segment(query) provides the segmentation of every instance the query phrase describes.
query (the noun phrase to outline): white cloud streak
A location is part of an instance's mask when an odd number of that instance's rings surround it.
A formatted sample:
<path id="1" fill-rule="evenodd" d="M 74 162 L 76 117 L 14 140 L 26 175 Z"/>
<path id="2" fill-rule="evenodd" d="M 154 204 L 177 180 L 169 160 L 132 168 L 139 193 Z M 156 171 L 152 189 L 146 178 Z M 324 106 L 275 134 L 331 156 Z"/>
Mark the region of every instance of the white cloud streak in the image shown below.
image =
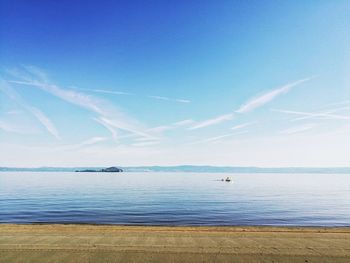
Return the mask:
<path id="1" fill-rule="evenodd" d="M 175 99 L 176 102 L 185 103 L 190 103 L 191 101 L 187 99 Z"/>
<path id="2" fill-rule="evenodd" d="M 90 110 L 99 114 L 104 114 L 103 110 L 98 106 L 98 102 L 91 97 L 82 93 L 63 89 L 55 85 L 53 85 L 47 84 L 36 80 L 31 82 L 25 81 L 9 81 L 9 82 L 17 84 L 26 85 L 36 87 L 42 89 L 42 90 L 47 92 L 66 101 L 84 108 Z"/>
<path id="3" fill-rule="evenodd" d="M 55 96 L 65 101 L 83 108 L 87 110 L 91 111 L 98 115 L 98 119 L 100 124 L 103 122 L 104 126 L 112 133 L 112 136 L 116 137 L 116 134 L 112 131 L 111 127 L 118 129 L 124 130 L 142 136 L 150 136 L 146 133 L 142 131 L 144 130 L 135 121 L 121 113 L 121 111 L 117 109 L 106 101 L 102 100 L 96 98 L 74 90 L 68 90 L 52 84 L 48 84 L 47 80 L 43 81 L 35 80 L 30 80 L 25 76 L 22 78 L 22 74 L 17 74 L 16 76 L 21 79 L 21 78 L 25 81 L 20 80 L 10 81 L 13 83 L 32 86 L 38 88 Z M 35 76 L 40 78 L 45 73 Z"/>
<path id="4" fill-rule="evenodd" d="M 139 136 L 152 137 L 151 135 L 144 131 L 145 129 L 140 127 L 140 125 L 130 118 L 121 113 L 122 112 L 103 100 L 98 99 L 94 97 L 75 90 L 61 88 L 61 87 L 49 83 L 45 73 L 39 73 L 42 71 L 33 67 L 35 70 L 31 69 L 29 73 L 34 74 L 34 77 L 39 78 L 39 80 L 34 78 L 29 78 L 27 74 L 22 74 L 17 71 L 15 76 L 21 80 L 10 81 L 13 83 L 31 86 L 38 88 L 55 96 L 65 101 L 93 112 L 99 116 L 94 120 L 102 125 L 112 133 L 112 137 L 116 140 L 117 136 L 115 129 L 119 129 L 124 130 Z M 180 100 L 154 96 L 158 99 L 163 99 L 176 101 L 180 102 Z M 104 90 L 95 89 L 90 91 L 101 92 L 107 92 Z M 130 137 L 127 134 L 124 138 Z"/>
<path id="5" fill-rule="evenodd" d="M 280 132 L 281 134 L 292 135 L 290 134 L 300 133 L 311 129 L 315 127 L 315 124 L 304 124 L 306 125 L 302 125 L 294 127 L 289 128 Z"/>
<path id="6" fill-rule="evenodd" d="M 7 111 L 6 114 L 11 115 L 19 115 L 23 113 L 21 110 L 9 110 L 11 111 Z"/>
<path id="7" fill-rule="evenodd" d="M 194 130 L 210 126 L 214 125 L 227 121 L 231 120 L 234 118 L 234 114 L 232 113 L 228 113 L 230 114 L 221 115 L 217 117 L 200 122 L 196 124 L 189 128 L 187 129 L 191 130 Z"/>
<path id="8" fill-rule="evenodd" d="M 34 107 L 30 106 L 26 106 L 26 107 L 39 121 L 47 130 L 48 132 L 58 139 L 60 139 L 59 133 L 58 132 L 55 126 L 51 120 L 42 112 L 38 109 Z"/>
<path id="9" fill-rule="evenodd" d="M 303 83 L 312 79 L 314 77 L 310 77 L 293 82 L 268 92 L 249 101 L 240 107 L 236 112 L 239 113 L 246 113 L 254 110 L 265 105 L 273 100 L 280 95 L 289 92 L 293 88 Z M 225 121 L 232 120 L 234 116 L 233 112 L 228 114 L 222 115 L 215 118 L 206 120 L 197 124 L 196 124 L 189 128 L 189 130 L 194 130 L 214 125 L 221 123 Z M 239 127 L 233 127 L 230 129 L 239 129 L 242 127 L 238 126 Z"/>
<path id="10" fill-rule="evenodd" d="M 147 132 L 163 133 L 163 132 L 176 129 L 180 127 L 186 126 L 192 124 L 194 121 L 190 119 L 185 119 L 187 120 L 180 121 L 167 125 L 163 125 L 148 129 Z"/>
<path id="11" fill-rule="evenodd" d="M 218 136 L 216 136 L 208 138 L 191 143 L 189 145 L 193 144 L 197 144 L 211 142 L 215 142 L 220 141 L 225 138 L 231 137 L 233 136 L 247 133 L 247 131 L 242 131 L 240 132 L 230 133 Z"/>
<path id="12" fill-rule="evenodd" d="M 98 93 L 110 94 L 115 95 L 134 95 L 134 94 L 127 92 L 119 91 L 115 91 L 100 89 L 85 89 L 81 88 L 73 87 L 74 90 L 83 91 Z"/>
<path id="13" fill-rule="evenodd" d="M 147 97 L 153 99 L 166 101 L 170 101 L 182 103 L 189 103 L 192 101 L 185 99 L 175 99 L 167 97 L 159 96 L 152 95 L 148 95 Z"/>
<path id="14" fill-rule="evenodd" d="M 236 112 L 241 113 L 246 113 L 254 110 L 265 105 L 273 100 L 277 97 L 288 92 L 293 88 L 303 83 L 312 79 L 314 77 L 309 77 L 311 78 L 307 78 L 296 81 L 292 83 L 287 84 L 283 86 L 268 92 L 249 101 L 241 106 Z"/>
<path id="15" fill-rule="evenodd" d="M 190 119 L 186 119 L 186 120 L 179 121 L 168 125 L 162 125 L 147 129 L 146 132 L 150 135 L 148 136 L 138 137 L 138 135 L 137 134 L 133 134 L 125 135 L 118 138 L 131 138 L 135 141 L 143 141 L 141 142 L 148 141 L 160 141 L 161 139 L 160 135 L 161 136 L 164 132 L 177 129 L 184 126 L 187 126 L 193 123 L 194 121 Z"/>
<path id="16" fill-rule="evenodd" d="M 151 146 L 161 143 L 158 141 L 147 141 L 145 142 L 139 142 L 131 144 L 133 146 L 140 147 L 144 147 Z"/>
<path id="17" fill-rule="evenodd" d="M 55 126 L 51 120 L 41 111 L 37 108 L 29 105 L 25 102 L 23 100 L 21 96 L 9 85 L 4 81 L 0 80 L 0 90 L 4 92 L 8 97 L 14 101 L 24 109 L 30 113 L 44 126 L 47 131 L 57 139 L 61 139 L 60 138 L 59 134 Z"/>
<path id="18" fill-rule="evenodd" d="M 107 140 L 109 138 L 103 137 L 93 137 L 91 138 L 86 140 L 80 143 L 79 146 L 87 146 L 99 143 Z"/>
<path id="19" fill-rule="evenodd" d="M 256 123 L 257 122 L 247 122 L 249 123 L 245 123 L 238 125 L 234 125 L 236 126 L 231 127 L 231 130 L 236 130 L 244 128 L 252 125 Z"/>
<path id="20" fill-rule="evenodd" d="M 319 112 L 319 113 L 315 112 L 313 113 L 318 115 L 321 114 L 329 114 L 344 110 L 349 110 L 350 108 L 350 107 L 340 107 L 342 108 L 338 108 L 326 111 Z M 293 121 L 297 121 L 309 119 L 322 118 L 330 118 L 332 117 L 319 116 L 315 116 L 309 115 L 307 116 L 299 117 L 292 120 Z"/>
<path id="21" fill-rule="evenodd" d="M 339 105 L 350 104 L 350 100 L 344 100 L 346 101 L 342 101 L 328 104 L 327 106 L 334 106 Z"/>
<path id="22" fill-rule="evenodd" d="M 108 140 L 108 138 L 104 137 L 100 137 L 96 136 L 98 137 L 93 137 L 79 143 L 75 144 L 59 146 L 60 147 L 53 148 L 54 151 L 68 151 L 77 150 L 94 145 L 95 145 Z"/>
<path id="23" fill-rule="evenodd" d="M 313 113 L 307 112 L 295 111 L 276 109 L 272 109 L 272 111 L 289 114 L 306 116 L 315 118 L 314 117 L 319 118 L 317 117 L 326 118 L 343 120 L 350 120 L 350 116 L 339 115 L 326 113 Z"/>
<path id="24" fill-rule="evenodd" d="M 139 137 L 134 140 L 138 142 L 153 141 L 160 141 L 160 138 L 155 137 L 153 138 L 141 137 Z"/>
<path id="25" fill-rule="evenodd" d="M 189 125 L 195 122 L 191 119 L 187 119 L 185 120 L 179 121 L 174 123 L 173 125 L 176 126 L 184 126 Z"/>
<path id="26" fill-rule="evenodd" d="M 74 87 L 72 87 L 72 89 L 80 91 L 84 91 L 97 93 L 101 93 L 115 95 L 123 95 L 136 96 L 138 95 L 128 92 L 120 91 L 116 91 L 101 89 L 86 89 Z M 162 96 L 148 95 L 147 98 L 158 100 L 169 101 L 181 103 L 190 103 L 191 101 L 187 99 L 176 99 Z"/>
<path id="27" fill-rule="evenodd" d="M 25 130 L 14 126 L 8 123 L 1 120 L 0 121 L 0 129 L 6 132 L 13 133 L 24 134 L 28 133 Z"/>
<path id="28" fill-rule="evenodd" d="M 17 133 L 17 130 L 15 129 L 10 125 L 0 120 L 0 129 L 1 129 L 7 132 L 13 132 Z"/>
<path id="29" fill-rule="evenodd" d="M 104 121 L 103 119 L 99 118 L 93 118 L 93 120 L 94 120 L 100 124 L 108 130 L 111 134 L 114 141 L 117 141 L 118 139 L 118 134 L 115 128 Z"/>
<path id="30" fill-rule="evenodd" d="M 146 130 L 150 132 L 160 133 L 170 130 L 174 129 L 176 127 L 169 125 L 170 126 L 165 125 L 163 126 L 159 126 Z"/>

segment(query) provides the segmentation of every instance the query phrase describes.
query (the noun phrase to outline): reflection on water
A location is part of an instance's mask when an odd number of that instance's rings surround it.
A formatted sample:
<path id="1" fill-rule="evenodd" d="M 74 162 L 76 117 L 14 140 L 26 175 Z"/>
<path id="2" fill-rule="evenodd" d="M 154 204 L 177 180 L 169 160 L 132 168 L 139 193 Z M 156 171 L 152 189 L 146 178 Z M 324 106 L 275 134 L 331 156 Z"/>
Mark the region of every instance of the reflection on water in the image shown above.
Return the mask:
<path id="1" fill-rule="evenodd" d="M 119 173 L 115 174 L 101 173 L 60 173 L 2 172 L 0 176 L 0 223 L 31 223 L 36 222 L 69 223 L 131 224 L 154 225 L 302 225 L 325 226 L 350 226 L 350 175 L 340 174 L 229 174 L 234 182 L 221 182 L 220 179 L 226 178 L 228 174 L 182 173 Z"/>

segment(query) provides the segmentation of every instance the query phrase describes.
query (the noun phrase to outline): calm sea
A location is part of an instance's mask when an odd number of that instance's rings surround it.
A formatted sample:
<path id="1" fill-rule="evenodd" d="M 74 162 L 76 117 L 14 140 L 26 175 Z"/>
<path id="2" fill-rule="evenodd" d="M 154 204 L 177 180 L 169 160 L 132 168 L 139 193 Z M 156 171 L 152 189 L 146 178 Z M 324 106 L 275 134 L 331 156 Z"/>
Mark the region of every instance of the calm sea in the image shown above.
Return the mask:
<path id="1" fill-rule="evenodd" d="M 24 172 L 1 172 L 0 177 L 0 223 L 75 223 L 161 225 L 293 225 L 316 226 L 350 226 L 350 175 L 342 174 L 222 174 L 190 173 L 68 173 L 42 172 L 38 173 Z M 229 183 L 218 180 L 230 175 L 234 181 Z"/>

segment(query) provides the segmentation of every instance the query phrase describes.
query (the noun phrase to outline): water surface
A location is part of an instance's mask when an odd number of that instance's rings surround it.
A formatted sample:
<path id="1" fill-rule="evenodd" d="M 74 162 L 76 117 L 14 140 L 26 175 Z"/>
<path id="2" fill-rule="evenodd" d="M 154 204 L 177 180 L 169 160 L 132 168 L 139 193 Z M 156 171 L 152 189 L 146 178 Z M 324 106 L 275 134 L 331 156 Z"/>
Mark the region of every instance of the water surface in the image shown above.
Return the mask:
<path id="1" fill-rule="evenodd" d="M 78 223 L 150 225 L 292 225 L 315 226 L 350 226 L 350 175 L 344 174 L 230 174 L 234 182 L 229 183 L 218 181 L 229 174 L 207 173 L 105 173 L 33 172 L 1 172 L 0 177 L 0 223 Z"/>

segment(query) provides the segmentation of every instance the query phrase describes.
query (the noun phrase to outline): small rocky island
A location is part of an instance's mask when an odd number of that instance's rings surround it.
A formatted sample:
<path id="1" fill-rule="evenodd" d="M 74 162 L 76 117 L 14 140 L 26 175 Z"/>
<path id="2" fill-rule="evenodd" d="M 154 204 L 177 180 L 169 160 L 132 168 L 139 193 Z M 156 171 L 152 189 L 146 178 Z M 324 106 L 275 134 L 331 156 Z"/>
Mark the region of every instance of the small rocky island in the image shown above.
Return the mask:
<path id="1" fill-rule="evenodd" d="M 107 167 L 109 168 L 100 169 L 94 170 L 96 169 L 91 169 L 79 170 L 74 171 L 76 172 L 114 172 L 112 173 L 117 172 L 122 172 L 124 171 L 120 168 L 116 167 Z"/>

